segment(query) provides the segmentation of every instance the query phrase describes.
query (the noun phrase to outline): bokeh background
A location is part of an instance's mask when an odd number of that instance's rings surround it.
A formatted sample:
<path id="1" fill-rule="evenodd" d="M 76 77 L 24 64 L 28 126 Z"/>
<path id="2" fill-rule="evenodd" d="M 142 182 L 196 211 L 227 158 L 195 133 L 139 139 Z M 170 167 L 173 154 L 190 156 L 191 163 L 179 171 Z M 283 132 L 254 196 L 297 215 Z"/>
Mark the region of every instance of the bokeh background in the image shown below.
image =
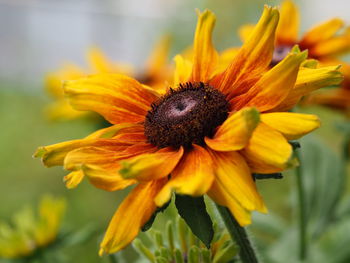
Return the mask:
<path id="1" fill-rule="evenodd" d="M 217 20 L 214 36 L 214 43 L 219 50 L 235 45 L 241 44 L 237 34 L 238 27 L 245 23 L 256 23 L 265 4 L 278 5 L 281 1 L 241 0 L 208 0 L 204 1 L 184 0 L 43 0 L 0 0 L 0 220 L 8 220 L 14 212 L 24 206 L 35 204 L 43 194 L 50 193 L 67 198 L 68 208 L 64 221 L 65 228 L 76 229 L 92 224 L 99 228 L 101 235 L 96 235 L 83 245 L 76 246 L 62 251 L 71 257 L 72 262 L 107 262 L 107 258 L 98 258 L 98 244 L 110 219 L 126 192 L 107 192 L 96 189 L 86 181 L 74 190 L 67 190 L 62 181 L 65 171 L 59 168 L 46 169 L 38 160 L 32 159 L 32 154 L 38 146 L 84 137 L 96 129 L 94 124 L 86 120 L 77 120 L 66 122 L 49 122 L 43 112 L 44 108 L 51 100 L 45 92 L 43 87 L 45 74 L 54 71 L 68 61 L 86 67 L 85 55 L 88 48 L 95 45 L 101 48 L 112 60 L 130 63 L 142 72 L 146 59 L 154 44 L 163 33 L 172 35 L 171 57 L 191 44 L 196 23 L 195 8 L 209 8 L 217 14 Z M 303 31 L 313 25 L 331 17 L 338 16 L 350 23 L 350 2 L 346 0 L 305 0 L 295 2 L 300 6 L 302 20 L 301 25 Z M 286 217 L 292 217 L 296 214 L 284 205 L 286 200 L 292 198 L 289 192 L 295 185 L 293 173 L 287 174 L 283 180 L 257 182 L 258 186 L 272 214 L 276 213 Z M 317 107 L 302 110 L 317 113 L 322 117 L 323 127 L 315 133 L 333 152 L 338 152 L 343 140 L 342 133 L 334 127 L 334 123 L 344 121 L 343 117 L 338 113 Z M 124 253 L 125 262 L 134 262 L 138 255 L 129 247 Z"/>

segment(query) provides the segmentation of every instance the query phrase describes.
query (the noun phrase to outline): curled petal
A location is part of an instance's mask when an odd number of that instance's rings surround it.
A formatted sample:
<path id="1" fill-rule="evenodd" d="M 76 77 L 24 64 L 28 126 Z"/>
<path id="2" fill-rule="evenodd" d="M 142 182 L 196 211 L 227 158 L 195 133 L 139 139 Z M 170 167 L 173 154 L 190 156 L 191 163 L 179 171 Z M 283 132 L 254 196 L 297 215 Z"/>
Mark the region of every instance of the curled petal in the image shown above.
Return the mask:
<path id="1" fill-rule="evenodd" d="M 266 124 L 280 132 L 285 136 L 287 140 L 294 140 L 299 138 L 307 134 L 320 127 L 320 122 L 319 118 L 315 115 L 307 114 L 303 114 L 287 112 L 278 112 L 274 113 L 267 113 L 261 115 L 261 121 Z"/>
<path id="2" fill-rule="evenodd" d="M 254 108 L 244 108 L 228 117 L 228 118 L 217 130 L 213 138 L 206 137 L 205 140 L 206 144 L 212 149 L 218 151 L 233 151 L 242 149 L 248 142 L 254 130 L 257 126 L 260 120 L 259 116 L 259 112 Z"/>
<path id="3" fill-rule="evenodd" d="M 76 171 L 74 171 L 70 173 L 64 177 L 64 181 L 66 185 L 67 188 L 70 189 L 76 188 L 78 185 L 79 184 L 80 184 L 84 177 L 84 173 L 80 170 Z"/>
<path id="4" fill-rule="evenodd" d="M 157 208 L 154 202 L 154 198 L 165 183 L 166 179 L 154 181 L 142 183 L 135 187 L 131 192 L 124 200 L 114 215 L 109 225 L 103 240 L 100 246 L 100 250 L 99 254 L 102 255 L 105 253 L 114 253 L 126 247 L 137 235 L 142 227 L 150 218 Z"/>
<path id="5" fill-rule="evenodd" d="M 292 147 L 281 133 L 261 122 L 255 130 L 251 139 L 249 143 L 241 152 L 243 154 L 252 170 L 253 173 L 271 173 L 280 172 L 295 165 L 296 165 L 295 161 L 292 156 Z"/>
<path id="6" fill-rule="evenodd" d="M 157 206 L 161 206 L 165 204 L 169 200 L 171 196 L 171 192 L 174 191 L 179 194 L 195 196 L 200 196 L 205 194 L 209 189 L 214 179 L 213 166 L 211 157 L 207 151 L 203 148 L 194 144 L 192 149 L 185 153 L 178 165 L 171 174 L 171 178 L 168 183 L 164 186 L 155 199 Z"/>

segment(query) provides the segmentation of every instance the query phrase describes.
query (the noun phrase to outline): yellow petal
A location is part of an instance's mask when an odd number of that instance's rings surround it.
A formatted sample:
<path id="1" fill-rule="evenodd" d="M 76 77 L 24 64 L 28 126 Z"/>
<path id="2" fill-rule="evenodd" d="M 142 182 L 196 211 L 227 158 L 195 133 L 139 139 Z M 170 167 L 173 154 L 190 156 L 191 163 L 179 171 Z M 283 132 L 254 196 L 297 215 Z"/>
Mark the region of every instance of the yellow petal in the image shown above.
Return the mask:
<path id="1" fill-rule="evenodd" d="M 84 177 L 84 173 L 80 170 L 76 171 L 74 171 L 70 173 L 64 177 L 64 181 L 66 185 L 67 188 L 70 189 L 76 188 L 78 185 L 79 184 L 80 184 Z"/>
<path id="2" fill-rule="evenodd" d="M 87 55 L 87 60 L 92 68 L 93 72 L 100 73 L 120 73 L 130 75 L 132 75 L 132 70 L 133 72 L 131 65 L 123 64 L 119 63 L 119 64 L 111 62 L 106 56 L 99 48 L 95 47 L 92 47 L 88 50 Z"/>
<path id="3" fill-rule="evenodd" d="M 35 158 L 41 157 L 43 162 L 45 166 L 50 167 L 59 165 L 63 165 L 63 161 L 67 154 L 71 151 L 78 148 L 89 146 L 107 147 L 110 148 L 117 149 L 120 147 L 126 147 L 119 142 L 115 140 L 109 139 L 83 139 L 79 140 L 74 140 L 60 143 L 47 146 L 39 147 L 34 154 Z"/>
<path id="4" fill-rule="evenodd" d="M 213 157 L 215 165 L 215 181 L 225 189 L 227 194 L 237 201 L 243 208 L 249 211 L 257 210 L 261 212 L 266 212 L 266 208 L 261 197 L 258 192 L 249 167 L 243 157 L 239 153 L 235 152 L 213 152 Z"/>
<path id="5" fill-rule="evenodd" d="M 322 42 L 320 42 L 310 49 L 310 54 L 311 54 L 316 57 L 325 57 L 338 56 L 342 54 L 347 53 L 350 49 L 350 35 L 345 35 L 341 36 L 338 36 Z"/>
<path id="6" fill-rule="evenodd" d="M 116 171 L 110 170 L 105 170 L 98 166 L 90 165 L 86 165 L 81 168 L 85 176 L 86 175 L 90 182 L 91 183 L 96 187 L 107 191 L 114 191 L 123 189 L 133 184 L 137 184 L 137 181 L 132 179 L 125 179 L 120 176 Z"/>
<path id="7" fill-rule="evenodd" d="M 294 113 L 288 112 L 276 112 L 274 113 L 267 113 L 261 115 L 261 121 L 266 124 L 280 132 L 285 136 L 287 140 L 295 140 L 320 127 L 320 122 L 319 118 L 315 115 Z"/>
<path id="8" fill-rule="evenodd" d="M 295 4 L 291 1 L 287 0 L 282 3 L 280 14 L 280 20 L 277 28 L 276 33 L 277 42 L 280 44 L 292 44 L 296 43 L 298 36 L 300 18 L 298 9 Z"/>
<path id="9" fill-rule="evenodd" d="M 69 101 L 65 99 L 61 99 L 51 104 L 45 109 L 45 112 L 49 120 L 59 121 L 62 120 L 71 120 L 79 118 L 87 115 L 89 113 L 87 112 L 79 111 L 74 109 L 68 102 Z"/>
<path id="10" fill-rule="evenodd" d="M 169 53 L 170 49 L 170 45 L 171 39 L 169 35 L 165 35 L 159 39 L 149 57 L 146 63 L 146 71 L 147 71 L 146 75 L 151 76 L 157 76 L 162 74 L 167 66 Z"/>
<path id="11" fill-rule="evenodd" d="M 192 70 L 192 63 L 188 60 L 186 60 L 183 56 L 179 55 L 176 55 L 174 58 L 175 65 L 174 80 L 174 86 L 176 86 L 180 83 L 184 83 L 188 81 L 190 77 Z"/>
<path id="12" fill-rule="evenodd" d="M 198 17 L 198 21 L 195 34 L 193 47 L 194 47 L 193 65 L 191 81 L 198 82 L 207 82 L 209 79 L 216 65 L 218 59 L 218 55 L 212 43 L 212 33 L 215 23 L 216 18 L 214 14 L 210 10 L 205 10 L 202 14 L 197 10 Z"/>
<path id="13" fill-rule="evenodd" d="M 288 95 L 281 103 L 270 111 L 285 111 L 289 110 L 295 106 L 300 100 L 303 96 L 307 95 L 313 91 L 323 87 L 331 86 L 340 84 L 343 79 L 341 72 L 339 70 L 339 66 L 332 66 L 328 67 L 325 67 L 313 69 L 309 68 L 300 68 L 295 85 Z"/>
<path id="14" fill-rule="evenodd" d="M 244 25 L 239 28 L 239 32 L 238 33 L 240 38 L 243 43 L 247 41 L 250 37 L 254 29 L 255 25 L 253 24 L 248 24 Z"/>
<path id="15" fill-rule="evenodd" d="M 218 128 L 213 138 L 206 137 L 205 140 L 206 144 L 212 149 L 218 151 L 232 151 L 239 150 L 246 146 L 254 130 L 257 126 L 260 120 L 259 116 L 259 112 L 254 108 L 244 108 L 228 117 L 226 121 Z"/>
<path id="16" fill-rule="evenodd" d="M 65 83 L 64 88 L 71 104 L 74 108 L 79 110 L 94 111 L 100 114 L 113 124 L 122 123 L 134 123 L 143 121 L 145 116 L 151 105 L 159 96 L 154 91 L 143 86 L 135 80 L 126 76 L 117 74 L 96 74 L 88 77 L 73 81 L 69 81 Z"/>
<path id="17" fill-rule="evenodd" d="M 227 94 L 236 95 L 246 92 L 246 87 L 237 88 L 238 84 L 248 77 L 259 75 L 267 69 L 272 58 L 275 38 L 275 32 L 279 18 L 279 11 L 273 8 L 265 6 L 264 11 L 259 21 L 249 39 L 243 45 L 241 49 L 240 49 L 230 65 L 224 72 L 218 75 L 211 81 L 211 85 Z"/>
<path id="18" fill-rule="evenodd" d="M 161 188 L 164 184 L 166 180 L 159 180 L 146 183 L 142 183 L 135 187 L 122 203 L 114 215 L 110 223 L 100 247 L 100 253 L 101 257 L 105 253 L 114 253 L 126 247 L 138 234 L 141 228 L 150 218 L 156 209 L 156 206 L 153 199 L 158 193 Z"/>
<path id="19" fill-rule="evenodd" d="M 174 170 L 171 175 L 171 179 L 169 181 L 158 194 L 155 199 L 157 206 L 161 206 L 168 202 L 171 197 L 171 192 L 174 191 L 179 194 L 195 196 L 202 196 L 209 190 L 214 179 L 212 160 L 208 152 L 203 148 L 194 144 L 192 149 L 185 153 L 178 165 Z"/>
<path id="20" fill-rule="evenodd" d="M 307 52 L 300 52 L 295 47 L 290 54 L 278 64 L 267 72 L 261 78 L 247 93 L 235 98 L 231 101 L 234 109 L 238 110 L 244 107 L 249 106 L 257 107 L 260 112 L 267 111 L 279 105 L 288 95 L 293 88 L 296 80 L 300 64 L 307 58 Z"/>
<path id="21" fill-rule="evenodd" d="M 182 147 L 177 150 L 168 147 L 160 150 L 154 153 L 148 153 L 142 154 L 130 159 L 124 160 L 120 162 L 121 166 L 119 173 L 126 179 L 136 179 L 140 181 L 144 181 L 155 180 L 164 177 L 168 176 L 173 170 L 178 163 L 181 158 L 183 154 L 183 149 Z"/>
<path id="22" fill-rule="evenodd" d="M 255 130 L 251 139 L 249 143 L 242 151 L 242 153 L 246 159 L 249 165 L 254 173 L 273 173 L 282 171 L 294 165 L 295 161 L 292 157 L 292 147 L 281 133 L 261 122 Z"/>
<path id="23" fill-rule="evenodd" d="M 334 18 L 316 26 L 306 33 L 300 42 L 300 46 L 305 47 L 307 48 L 326 40 L 330 38 L 336 34 L 337 32 L 343 25 L 344 24 L 342 20 L 338 18 Z"/>
<path id="24" fill-rule="evenodd" d="M 223 206 L 227 207 L 240 225 L 245 226 L 251 224 L 251 213 L 240 205 L 237 200 L 234 199 L 227 191 L 220 181 L 214 180 L 214 181 L 210 190 L 207 195 L 216 203 Z"/>

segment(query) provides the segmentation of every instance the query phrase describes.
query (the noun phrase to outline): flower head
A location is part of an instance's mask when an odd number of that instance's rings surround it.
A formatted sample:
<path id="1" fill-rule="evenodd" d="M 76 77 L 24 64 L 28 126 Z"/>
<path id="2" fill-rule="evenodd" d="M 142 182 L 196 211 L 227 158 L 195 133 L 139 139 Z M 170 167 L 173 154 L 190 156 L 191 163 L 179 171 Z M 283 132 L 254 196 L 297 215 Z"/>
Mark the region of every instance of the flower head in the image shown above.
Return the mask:
<path id="1" fill-rule="evenodd" d="M 42 158 L 46 166 L 62 165 L 71 172 L 65 179 L 68 187 L 75 187 L 85 176 L 97 187 L 110 191 L 122 189 L 133 184 L 137 184 L 121 204 L 112 219 L 102 243 L 100 253 L 111 253 L 122 249 L 132 241 L 157 208 L 161 207 L 169 201 L 173 192 L 182 195 L 201 196 L 206 194 L 217 203 L 228 207 L 239 223 L 243 226 L 251 223 L 251 211 L 267 212 L 266 208 L 253 180 L 252 173 L 275 173 L 295 165 L 292 148 L 288 140 L 297 139 L 319 127 L 320 123 L 316 116 L 288 112 L 308 89 L 320 87 L 326 82 L 339 81 L 339 73 L 334 67 L 330 75 L 329 67 L 324 74 L 324 69 L 306 69 L 302 72 L 299 67 L 306 60 L 307 52 L 302 52 L 296 47 L 275 67 L 269 69 L 272 58 L 279 13 L 275 8 L 265 7 L 262 17 L 253 32 L 226 69 L 221 71 L 220 58 L 212 43 L 211 36 L 215 21 L 215 15 L 207 10 L 202 13 L 198 12 L 198 22 L 195 34 L 192 60 L 188 60 L 179 55 L 175 57 L 176 69 L 174 78 L 177 85 L 171 88 L 163 95 L 131 78 L 116 74 L 100 74 L 77 80 L 66 82 L 64 89 L 73 107 L 77 109 L 94 111 L 105 117 L 113 126 L 98 131 L 83 139 L 66 142 L 39 148 L 35 155 Z"/>
<path id="2" fill-rule="evenodd" d="M 276 32 L 276 45 L 271 62 L 271 66 L 275 65 L 285 58 L 296 43 L 303 50 L 308 50 L 308 58 L 318 60 L 322 66 L 341 65 L 341 71 L 344 76 L 344 80 L 340 88 L 334 88 L 320 91 L 310 95 L 304 104 L 319 104 L 342 110 L 349 113 L 350 105 L 350 64 L 340 60 L 340 56 L 349 53 L 350 49 L 350 27 L 344 28 L 344 21 L 338 18 L 333 18 L 317 25 L 299 37 L 299 25 L 300 21 L 298 7 L 291 1 L 287 0 L 282 2 L 280 20 Z M 252 32 L 254 25 L 243 25 L 240 30 L 240 37 L 245 41 Z M 337 83 L 328 83 L 329 87 Z M 315 63 L 313 66 L 316 67 Z"/>
<path id="3" fill-rule="evenodd" d="M 6 223 L 0 223 L 0 258 L 6 258 L 11 259 L 28 257 L 34 254 L 38 249 L 42 249 L 55 241 L 61 224 L 61 220 L 65 209 L 65 201 L 60 199 L 55 199 L 49 196 L 46 196 L 40 201 L 38 215 L 34 215 L 32 210 L 24 209 L 14 216 L 13 222 L 12 226 Z"/>

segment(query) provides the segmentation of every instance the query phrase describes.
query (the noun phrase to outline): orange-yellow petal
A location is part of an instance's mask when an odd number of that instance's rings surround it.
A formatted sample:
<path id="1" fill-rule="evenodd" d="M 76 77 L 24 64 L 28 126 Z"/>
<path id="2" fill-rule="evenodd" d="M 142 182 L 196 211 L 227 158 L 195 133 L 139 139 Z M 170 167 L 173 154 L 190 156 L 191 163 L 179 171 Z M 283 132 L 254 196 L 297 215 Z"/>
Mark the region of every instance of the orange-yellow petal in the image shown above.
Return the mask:
<path id="1" fill-rule="evenodd" d="M 137 184 L 137 181 L 132 179 L 125 179 L 120 176 L 117 172 L 118 171 L 100 169 L 102 168 L 101 167 L 92 165 L 87 165 L 83 167 L 82 166 L 82 170 L 89 180 L 95 187 L 108 191 L 114 191 L 123 189 L 133 184 Z"/>
<path id="2" fill-rule="evenodd" d="M 268 67 L 272 58 L 275 38 L 275 32 L 279 18 L 279 13 L 277 9 L 265 6 L 264 11 L 259 21 L 249 39 L 243 45 L 228 68 L 222 73 L 218 75 L 211 81 L 211 85 L 227 94 L 236 95 L 244 93 L 247 89 L 246 85 L 240 86 L 244 79 L 254 76 L 262 74 Z"/>
<path id="3" fill-rule="evenodd" d="M 212 185 L 211 189 L 209 190 L 208 195 L 214 202 L 222 206 L 224 206 L 228 208 L 237 221 L 241 226 L 245 226 L 251 224 L 251 213 L 240 205 L 236 199 L 232 198 L 232 197 L 227 191 L 225 187 L 219 181 L 215 180 Z"/>
<path id="4" fill-rule="evenodd" d="M 242 26 L 239 29 L 238 33 L 240 38 L 243 43 L 247 41 L 251 35 L 254 29 L 255 25 L 253 24 L 246 24 Z"/>
<path id="5" fill-rule="evenodd" d="M 42 160 L 45 166 L 50 167 L 59 165 L 63 165 L 64 159 L 69 152 L 78 148 L 89 146 L 92 146 L 108 148 L 116 150 L 125 148 L 126 146 L 117 141 L 112 139 L 100 139 L 86 139 L 74 140 L 60 143 L 47 146 L 39 147 L 35 153 L 34 152 L 34 157 L 41 157 Z"/>
<path id="6" fill-rule="evenodd" d="M 154 153 L 148 153 L 142 154 L 137 156 L 120 162 L 121 166 L 119 173 L 126 179 L 136 179 L 139 181 L 144 181 L 155 180 L 164 177 L 168 176 L 173 170 L 176 166 L 180 160 L 182 156 L 184 151 L 182 147 L 177 150 L 168 147 L 160 150 Z"/>
<path id="7" fill-rule="evenodd" d="M 338 56 L 347 52 L 350 51 L 350 35 L 344 35 L 342 36 L 338 36 L 325 41 L 319 43 L 310 49 L 310 54 L 311 54 L 316 57 L 325 57 Z"/>
<path id="8" fill-rule="evenodd" d="M 276 130 L 280 132 L 285 136 L 287 140 L 294 140 L 299 138 L 303 136 L 320 127 L 320 122 L 319 118 L 315 115 L 286 112 L 277 112 L 273 113 L 266 113 L 261 115 L 261 121 Z"/>
<path id="9" fill-rule="evenodd" d="M 296 43 L 298 36 L 300 18 L 298 9 L 295 4 L 291 1 L 287 0 L 282 3 L 280 14 L 280 19 L 276 32 L 276 39 L 279 45 L 280 44 L 292 44 Z"/>
<path id="10" fill-rule="evenodd" d="M 293 88 L 296 80 L 300 64 L 307 58 L 307 51 L 301 52 L 295 47 L 290 54 L 278 64 L 267 72 L 261 78 L 247 93 L 235 98 L 231 101 L 234 109 L 238 110 L 244 107 L 249 106 L 257 107 L 261 112 L 270 110 L 280 104 L 288 95 Z"/>
<path id="11" fill-rule="evenodd" d="M 68 189 L 72 189 L 78 186 L 78 184 L 80 184 L 84 177 L 84 173 L 80 170 L 76 171 L 74 171 L 70 173 L 64 177 L 64 181 Z"/>
<path id="12" fill-rule="evenodd" d="M 88 61 L 93 72 L 98 73 L 120 73 L 130 75 L 134 74 L 131 65 L 116 63 L 111 62 L 106 56 L 99 48 L 95 47 L 92 47 L 88 50 L 87 55 L 87 61 Z"/>
<path id="13" fill-rule="evenodd" d="M 246 146 L 254 130 L 257 126 L 260 120 L 259 116 L 259 112 L 254 108 L 246 108 L 234 113 L 226 119 L 224 123 L 218 128 L 213 138 L 206 137 L 205 140 L 206 144 L 212 149 L 218 151 L 232 151 L 239 150 Z"/>
<path id="14" fill-rule="evenodd" d="M 186 59 L 182 56 L 180 55 L 176 55 L 174 58 L 175 65 L 174 80 L 174 86 L 176 86 L 180 83 L 184 83 L 188 81 L 191 75 L 192 69 L 192 62 Z"/>
<path id="15" fill-rule="evenodd" d="M 252 172 L 257 173 L 272 173 L 279 172 L 295 165 L 295 161 L 292 156 L 293 151 L 291 146 L 282 134 L 276 130 L 261 122 L 255 130 L 251 139 L 249 143 L 241 152 L 243 154 L 252 170 Z"/>
<path id="16" fill-rule="evenodd" d="M 214 179 L 213 166 L 211 157 L 207 151 L 203 148 L 194 144 L 192 149 L 185 153 L 178 165 L 171 174 L 171 178 L 168 183 L 164 186 L 155 199 L 157 206 L 161 206 L 168 202 L 171 197 L 172 190 L 179 194 L 195 196 L 200 196 L 205 194 L 209 190 Z"/>
<path id="17" fill-rule="evenodd" d="M 132 190 L 132 191 L 124 200 L 115 213 L 109 225 L 103 240 L 100 246 L 100 250 L 99 254 L 102 255 L 105 253 L 114 253 L 122 249 L 132 242 L 133 240 L 138 234 L 141 228 L 150 218 L 157 208 L 154 202 L 154 198 L 166 181 L 165 179 L 140 184 Z"/>
<path id="18" fill-rule="evenodd" d="M 333 18 L 316 26 L 306 33 L 300 42 L 300 46 L 308 48 L 323 41 L 327 40 L 334 36 L 337 32 L 343 25 L 344 24 L 342 20 L 338 18 Z"/>
<path id="19" fill-rule="evenodd" d="M 295 106 L 300 100 L 303 96 L 307 95 L 313 91 L 320 88 L 334 85 L 338 85 L 343 80 L 343 76 L 339 70 L 339 66 L 332 66 L 328 67 L 323 67 L 314 69 L 310 68 L 300 68 L 295 85 L 286 98 L 278 105 L 270 111 L 285 111 L 289 110 Z"/>
<path id="20" fill-rule="evenodd" d="M 227 194 L 237 201 L 243 208 L 249 211 L 256 210 L 262 212 L 266 212 L 266 208 L 262 199 L 258 192 L 249 167 L 243 157 L 237 152 L 214 152 L 212 153 L 215 166 L 215 181 L 219 184 L 225 189 Z"/>
<path id="21" fill-rule="evenodd" d="M 151 76 L 153 76 L 158 77 L 156 76 L 163 74 L 167 67 L 168 58 L 170 49 L 170 45 L 171 39 L 169 35 L 164 35 L 166 36 L 161 37 L 156 44 L 153 49 L 146 63 L 146 75 Z"/>
<path id="22" fill-rule="evenodd" d="M 214 14 L 208 10 L 203 11 L 201 14 L 198 10 L 198 21 L 195 34 L 193 48 L 194 48 L 193 59 L 193 65 L 192 72 L 191 81 L 198 82 L 207 82 L 209 79 L 216 65 L 218 59 L 218 55 L 213 45 L 212 40 L 212 33 L 215 23 L 216 18 Z"/>
<path id="23" fill-rule="evenodd" d="M 88 77 L 73 81 L 66 82 L 64 86 L 65 93 L 66 93 L 72 106 L 79 110 L 94 111 L 100 114 L 113 124 L 122 123 L 135 123 L 143 121 L 145 116 L 151 105 L 158 97 L 155 91 L 145 87 L 135 80 L 126 76 L 117 74 L 96 74 Z"/>

